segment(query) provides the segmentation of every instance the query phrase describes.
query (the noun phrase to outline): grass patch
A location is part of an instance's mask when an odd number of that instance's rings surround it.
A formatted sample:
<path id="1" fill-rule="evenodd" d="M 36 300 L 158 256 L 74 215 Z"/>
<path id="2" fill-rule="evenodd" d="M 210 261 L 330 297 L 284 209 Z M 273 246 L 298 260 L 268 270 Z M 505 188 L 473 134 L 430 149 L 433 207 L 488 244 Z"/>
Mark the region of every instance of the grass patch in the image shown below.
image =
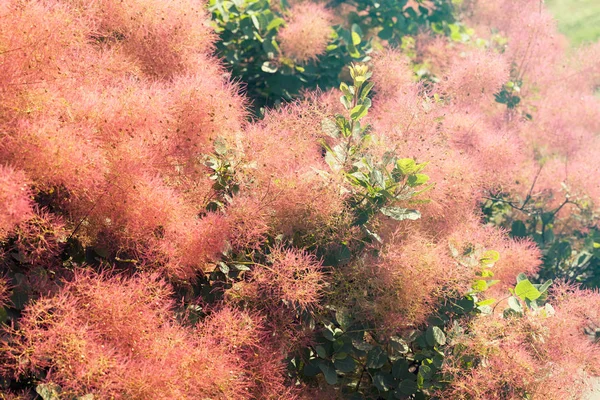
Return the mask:
<path id="1" fill-rule="evenodd" d="M 600 39 L 600 0 L 547 0 L 546 4 L 554 15 L 558 22 L 559 30 L 568 37 L 573 46 L 578 46 L 587 42 L 594 42 Z"/>

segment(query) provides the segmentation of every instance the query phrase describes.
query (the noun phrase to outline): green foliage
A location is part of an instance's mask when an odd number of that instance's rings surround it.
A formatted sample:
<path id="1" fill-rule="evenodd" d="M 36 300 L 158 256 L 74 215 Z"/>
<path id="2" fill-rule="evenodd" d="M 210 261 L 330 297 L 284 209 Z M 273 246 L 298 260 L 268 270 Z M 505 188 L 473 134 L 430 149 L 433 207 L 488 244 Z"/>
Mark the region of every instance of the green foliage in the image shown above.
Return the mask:
<path id="1" fill-rule="evenodd" d="M 276 33 L 285 25 L 285 13 L 289 7 L 287 1 L 283 0 L 275 5 L 267 0 L 210 0 L 209 7 L 219 40 L 217 44 L 217 54 L 223 59 L 235 78 L 243 82 L 248 95 L 254 102 L 255 111 L 259 114 L 262 107 L 275 105 L 297 97 L 301 90 L 319 87 L 325 90 L 336 86 L 349 62 L 367 62 L 373 46 L 372 40 L 375 36 L 377 42 L 384 40 L 392 46 L 410 46 L 411 35 L 415 35 L 423 28 L 430 28 L 434 33 L 446 35 L 456 41 L 466 41 L 473 32 L 454 19 L 454 2 L 447 0 L 435 0 L 430 7 L 420 3 L 415 9 L 409 5 L 407 0 L 386 0 L 382 1 L 366 0 L 343 2 L 353 10 L 345 16 L 347 22 L 333 27 L 326 53 L 314 61 L 304 63 L 282 56 Z M 418 77 L 427 76 L 427 69 L 419 65 L 416 69 Z M 335 7 L 338 3 L 334 2 L 329 5 Z"/>
<path id="2" fill-rule="evenodd" d="M 356 11 L 349 14 L 348 18 L 352 23 L 357 23 L 370 32 L 376 33 L 379 38 L 393 45 L 400 45 L 404 36 L 417 34 L 422 27 L 431 27 L 436 32 L 450 33 L 450 26 L 455 22 L 453 1 L 435 0 L 428 5 L 423 2 L 415 2 L 412 7 L 407 0 L 355 0 L 343 3 L 354 5 Z"/>
<path id="3" fill-rule="evenodd" d="M 520 88 L 522 84 L 521 80 L 517 80 L 513 81 L 510 81 L 505 84 L 499 92 L 495 94 L 495 101 L 501 104 L 506 104 L 508 109 L 513 109 L 517 107 L 521 100 L 519 96 L 520 92 Z"/>
<path id="4" fill-rule="evenodd" d="M 217 43 L 217 53 L 223 59 L 235 78 L 241 80 L 244 84 L 248 95 L 254 102 L 254 106 L 257 111 L 264 106 L 273 106 L 285 100 L 290 100 L 298 95 L 300 90 L 318 87 L 327 88 L 335 86 L 339 80 L 339 75 L 344 67 L 352 61 L 365 61 L 371 49 L 370 41 L 365 39 L 359 25 L 352 25 L 351 30 L 338 25 L 333 28 L 326 54 L 322 55 L 318 60 L 306 63 L 300 63 L 287 57 L 283 57 L 276 36 L 285 23 L 284 17 L 288 4 L 282 1 L 278 7 L 272 7 L 269 0 L 210 0 L 209 6 L 216 29 L 220 39 Z"/>
<path id="5" fill-rule="evenodd" d="M 355 224 L 363 226 L 374 215 L 379 212 L 396 220 L 415 220 L 420 218 L 420 214 L 417 210 L 396 206 L 400 202 L 406 202 L 433 187 L 425 184 L 430 180 L 428 176 L 421 173 L 428 163 L 416 163 L 413 159 L 399 158 L 392 152 L 386 153 L 382 160 L 375 160 L 367 150 L 367 145 L 373 138 L 369 132 L 369 126 L 361 125 L 361 120 L 366 116 L 371 105 L 371 101 L 368 95 L 373 87 L 373 83 L 368 81 L 371 75 L 365 65 L 353 65 L 349 70 L 354 83 L 350 85 L 343 83 L 339 86 L 342 94 L 340 99 L 349 116 L 339 114 L 335 116 L 335 122 L 328 119 L 322 121 L 323 131 L 331 137 L 333 145 L 323 141 L 323 145 L 326 151 L 325 160 L 334 172 L 342 171 L 350 187 L 351 198 L 349 204 L 355 215 Z"/>
<path id="6" fill-rule="evenodd" d="M 224 203 L 230 200 L 232 196 L 239 192 L 239 185 L 236 179 L 235 173 L 236 161 L 235 155 L 232 151 L 228 149 L 226 143 L 219 139 L 217 139 L 214 144 L 215 152 L 205 157 L 205 165 L 211 169 L 212 173 L 209 178 L 214 181 L 213 187 L 218 195 L 218 197 L 210 201 L 207 206 L 208 211 L 215 211 L 224 207 Z"/>
<path id="7" fill-rule="evenodd" d="M 447 356 L 456 353 L 453 342 L 455 336 L 465 334 L 463 327 L 469 319 L 478 314 L 488 314 L 492 312 L 490 305 L 498 302 L 493 298 L 482 299 L 486 290 L 498 281 L 493 280 L 493 266 L 500 256 L 497 251 L 471 249 L 461 254 L 450 248 L 456 261 L 478 269 L 480 277 L 473 284 L 473 289 L 466 294 L 444 299 L 436 312 L 428 320 L 424 326 L 395 335 L 385 336 L 378 334 L 370 324 L 350 309 L 328 305 L 326 314 L 317 317 L 313 324 L 320 328 L 315 345 L 290 360 L 291 371 L 300 379 L 309 381 L 321 375 L 327 384 L 338 386 L 343 394 L 351 399 L 379 399 L 430 398 L 435 392 L 444 388 L 448 381 L 442 370 Z M 545 293 L 548 285 L 534 287 L 540 293 Z M 464 358 L 463 362 L 466 366 L 471 360 Z M 533 290 L 528 295 L 533 296 Z"/>
<path id="8" fill-rule="evenodd" d="M 540 280 L 557 279 L 563 279 L 580 283 L 586 287 L 595 288 L 600 287 L 600 232 L 595 226 L 596 216 L 587 209 L 587 202 L 578 200 L 567 195 L 561 204 L 551 209 L 547 207 L 546 199 L 529 196 L 522 202 L 512 201 L 504 194 L 496 194 L 489 197 L 483 205 L 483 209 L 487 222 L 507 229 L 512 237 L 519 239 L 528 238 L 535 242 L 542 252 L 543 258 L 543 264 L 536 278 Z M 569 222 L 559 217 L 559 211 L 568 205 L 578 208 L 580 212 L 575 222 L 582 228 L 572 230 L 568 229 Z"/>
<path id="9" fill-rule="evenodd" d="M 543 312 L 550 313 L 552 309 L 551 305 L 546 303 L 547 297 L 547 291 L 552 283 L 552 280 L 548 280 L 543 284 L 532 284 L 523 273 L 517 276 L 517 282 L 514 288 L 509 289 L 511 296 L 507 297 L 508 306 L 504 311 L 504 317 L 517 316 L 522 316 L 527 310 L 536 311 L 543 307 Z"/>

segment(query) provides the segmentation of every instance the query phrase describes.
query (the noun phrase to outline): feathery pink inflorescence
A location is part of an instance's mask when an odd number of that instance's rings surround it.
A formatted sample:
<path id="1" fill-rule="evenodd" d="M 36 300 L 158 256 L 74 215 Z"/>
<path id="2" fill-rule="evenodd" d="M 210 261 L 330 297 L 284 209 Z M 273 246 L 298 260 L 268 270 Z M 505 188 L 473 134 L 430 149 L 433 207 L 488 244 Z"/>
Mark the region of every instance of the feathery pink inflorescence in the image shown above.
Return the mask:
<path id="1" fill-rule="evenodd" d="M 200 395 L 213 398 L 247 398 L 247 383 L 235 347 L 220 346 L 219 333 L 210 327 L 210 321 L 195 332 L 181 326 L 171 317 L 173 304 L 169 298 L 171 289 L 154 275 L 142 275 L 131 278 L 113 277 L 78 271 L 70 283 L 54 296 L 42 298 L 27 307 L 18 332 L 13 332 L 14 340 L 4 346 L 3 368 L 14 366 L 18 372 L 33 372 L 49 367 L 53 372 L 47 379 L 61 386 L 64 392 L 79 395 L 93 393 L 102 396 L 167 399 L 171 398 L 192 399 Z M 241 327 L 248 319 L 242 314 L 231 318 L 229 323 Z M 253 330 L 255 324 L 249 324 L 248 329 Z"/>
<path id="2" fill-rule="evenodd" d="M 409 59 L 398 50 L 388 50 L 381 53 L 378 53 L 373 57 L 371 70 L 373 74 L 372 81 L 374 84 L 374 89 L 378 94 L 378 96 L 385 98 L 386 96 L 393 95 L 398 91 L 405 89 L 409 86 L 414 84 L 413 73 L 410 67 Z"/>
<path id="3" fill-rule="evenodd" d="M 321 4 L 310 2 L 302 2 L 294 5 L 290 8 L 288 20 L 286 24 L 278 33 L 277 38 L 280 44 L 281 50 L 283 55 L 299 63 L 303 63 L 314 60 L 320 55 L 324 53 L 331 35 L 331 27 L 333 19 L 332 13 Z"/>
<path id="4" fill-rule="evenodd" d="M 597 292 L 584 291 L 559 285 L 554 290 L 551 299 L 555 306 L 527 312 L 525 316 L 504 318 L 497 314 L 477 317 L 470 325 L 469 333 L 455 339 L 463 351 L 450 358 L 444 369 L 453 379 L 447 388 L 438 395 L 445 398 L 466 397 L 476 399 L 516 399 L 527 393 L 534 398 L 545 398 L 558 400 L 566 398 L 579 398 L 591 389 L 591 376 L 597 376 L 600 365 L 600 346 L 593 340 L 599 322 L 598 308 L 599 297 Z M 475 359 L 474 368 L 465 369 L 460 363 L 460 357 L 467 356 Z"/>
<path id="5" fill-rule="evenodd" d="M 10 167 L 0 165 L 0 241 L 19 224 L 27 220 L 33 216 L 32 203 L 30 190 L 28 186 L 28 180 L 23 172 L 17 171 Z"/>
<path id="6" fill-rule="evenodd" d="M 76 0 L 69 0 L 70 3 L 86 16 L 86 21 L 92 32 L 92 38 L 96 40 L 101 47 L 101 43 L 110 47 L 117 47 L 137 61 L 145 73 L 155 78 L 171 78 L 173 74 L 185 71 L 193 67 L 198 55 L 210 52 L 214 36 L 206 21 L 207 15 L 203 2 L 195 0 L 169 0 L 165 1 L 147 0 L 138 0 L 125 2 L 105 0 L 90 3 Z"/>
<path id="7" fill-rule="evenodd" d="M 268 266 L 257 265 L 252 273 L 252 282 L 257 286 L 257 290 L 264 298 L 282 302 L 288 306 L 297 306 L 303 309 L 315 308 L 323 292 L 325 281 L 324 274 L 321 269 L 321 264 L 314 255 L 301 251 L 279 247 L 273 247 L 269 255 L 270 262 Z"/>
<path id="8" fill-rule="evenodd" d="M 323 228 L 331 225 L 344 210 L 344 196 L 340 193 L 339 185 L 335 184 L 337 177 L 323 172 L 329 170 L 322 156 L 318 139 L 324 135 L 321 130 L 321 122 L 324 117 L 318 110 L 303 109 L 302 103 L 286 105 L 281 110 L 268 112 L 264 120 L 248 128 L 243 139 L 247 164 L 244 181 L 249 183 L 249 190 L 258 197 L 263 208 L 271 217 L 270 224 L 274 231 L 290 235 L 294 232 L 308 233 L 322 237 Z"/>
<path id="9" fill-rule="evenodd" d="M 32 265 L 47 266 L 52 266 L 58 261 L 58 257 L 65 245 L 66 240 L 70 232 L 65 226 L 62 218 L 47 211 L 42 209 L 36 209 L 34 215 L 27 220 L 20 223 L 15 229 L 14 234 L 15 240 L 12 248 L 18 252 L 21 260 Z"/>
<path id="10" fill-rule="evenodd" d="M 449 68 L 439 85 L 439 89 L 442 93 L 451 97 L 452 101 L 464 105 L 476 106 L 481 102 L 488 102 L 493 99 L 493 95 L 509 80 L 509 66 L 505 59 L 499 54 L 490 51 L 474 50 L 467 53 L 464 57 L 456 58 Z"/>
<path id="11" fill-rule="evenodd" d="M 445 294 L 464 291 L 475 271 L 462 270 L 457 263 L 444 253 L 445 244 L 436 244 L 431 239 L 409 231 L 409 233 L 391 240 L 384 248 L 376 266 L 372 272 L 376 279 L 373 309 L 374 314 L 384 319 L 379 322 L 382 327 L 391 331 L 408 329 L 416 327 L 423 323 L 435 308 L 439 299 Z"/>

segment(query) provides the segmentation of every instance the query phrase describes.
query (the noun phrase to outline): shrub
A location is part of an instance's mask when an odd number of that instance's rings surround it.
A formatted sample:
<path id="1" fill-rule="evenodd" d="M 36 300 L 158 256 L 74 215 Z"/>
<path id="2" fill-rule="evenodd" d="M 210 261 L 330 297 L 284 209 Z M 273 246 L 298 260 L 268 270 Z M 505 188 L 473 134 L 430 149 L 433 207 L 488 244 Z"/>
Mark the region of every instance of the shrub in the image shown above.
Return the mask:
<path id="1" fill-rule="evenodd" d="M 439 1 L 277 5 L 264 1 L 211 2 L 210 12 L 219 25 L 217 35 L 211 33 L 200 1 L 11 1 L 0 3 L 0 63 L 7 72 L 0 79 L 0 256 L 0 389 L 4 397 L 23 398 L 155 398 L 273 399 L 280 398 L 558 398 L 585 391 L 584 377 L 599 375 L 596 293 L 549 279 L 580 280 L 591 286 L 597 283 L 598 247 L 596 166 L 598 99 L 591 94 L 597 82 L 596 66 L 579 52 L 566 54 L 547 14 L 535 2 L 466 2 L 461 6 Z M 227 66 L 260 106 L 294 98 L 303 89 L 302 98 L 262 112 L 260 120 L 249 121 L 248 102 L 226 71 Z M 306 31 L 319 43 L 309 52 L 299 46 L 298 32 Z M 315 29 L 306 29 L 304 19 L 313 20 Z M 211 52 L 225 56 L 224 66 Z M 598 49 L 589 47 L 593 61 Z"/>

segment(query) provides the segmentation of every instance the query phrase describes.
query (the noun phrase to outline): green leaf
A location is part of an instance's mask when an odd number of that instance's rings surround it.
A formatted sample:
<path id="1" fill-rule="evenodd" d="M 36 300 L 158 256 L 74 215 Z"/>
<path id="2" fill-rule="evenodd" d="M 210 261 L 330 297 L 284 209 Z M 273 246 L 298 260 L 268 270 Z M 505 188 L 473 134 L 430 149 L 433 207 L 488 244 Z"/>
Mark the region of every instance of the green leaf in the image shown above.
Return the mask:
<path id="1" fill-rule="evenodd" d="M 386 363 L 388 358 L 386 354 L 380 346 L 377 346 L 370 350 L 367 356 L 366 365 L 368 368 L 377 369 L 382 367 Z"/>
<path id="2" fill-rule="evenodd" d="M 478 280 L 474 282 L 472 286 L 472 289 L 477 292 L 482 292 L 486 290 L 487 290 L 488 286 L 487 282 L 484 280 Z"/>
<path id="3" fill-rule="evenodd" d="M 60 400 L 60 394 L 62 390 L 60 386 L 52 383 L 48 383 L 46 384 L 41 384 L 37 385 L 35 390 L 40 396 L 44 400 Z"/>
<path id="4" fill-rule="evenodd" d="M 393 388 L 394 382 L 391 374 L 381 372 L 376 374 L 373 378 L 373 383 L 375 386 L 380 392 L 384 392 L 388 391 Z"/>
<path id="5" fill-rule="evenodd" d="M 492 298 L 488 299 L 486 299 L 478 302 L 476 303 L 479 307 L 492 305 L 493 304 L 496 302 L 496 299 Z"/>
<path id="6" fill-rule="evenodd" d="M 489 265 L 493 264 L 499 260 L 500 258 L 500 254 L 498 251 L 492 250 L 488 250 L 483 253 L 483 254 L 480 260 L 481 263 L 485 265 Z"/>
<path id="7" fill-rule="evenodd" d="M 329 323 L 325 325 L 325 328 L 322 333 L 325 338 L 330 341 L 335 341 L 335 337 L 333 328 L 333 324 Z"/>
<path id="8" fill-rule="evenodd" d="M 366 105 L 362 104 L 354 107 L 350 112 L 350 116 L 353 120 L 357 121 L 361 119 L 366 116 L 368 112 L 368 108 Z"/>
<path id="9" fill-rule="evenodd" d="M 516 237 L 525 237 L 527 234 L 527 232 L 525 224 L 521 221 L 518 220 L 513 222 L 511 226 L 511 236 Z"/>
<path id="10" fill-rule="evenodd" d="M 348 43 L 347 42 L 347 46 L 348 54 L 353 58 L 360 58 L 360 53 L 357 49 L 352 42 Z"/>
<path id="11" fill-rule="evenodd" d="M 351 30 L 352 32 L 356 32 L 359 35 L 363 35 L 363 31 L 362 30 L 358 24 L 354 23 L 353 25 L 352 23 Z"/>
<path id="12" fill-rule="evenodd" d="M 552 280 L 548 280 L 538 288 L 539 292 L 542 293 L 546 292 L 547 290 L 553 282 Z"/>
<path id="13" fill-rule="evenodd" d="M 356 368 L 356 364 L 353 358 L 349 356 L 346 357 L 342 359 L 338 359 L 336 358 L 333 363 L 336 369 L 341 372 L 346 373 L 352 372 Z"/>
<path id="14" fill-rule="evenodd" d="M 442 345 L 446 344 L 446 337 L 443 331 L 439 327 L 435 326 L 431 326 L 427 329 L 426 334 L 426 339 L 428 344 L 432 347 L 436 346 L 437 345 Z"/>
<path id="15" fill-rule="evenodd" d="M 361 43 L 361 39 L 360 35 L 356 32 L 352 31 L 351 35 L 352 37 L 352 43 L 356 46 L 360 44 Z"/>
<path id="16" fill-rule="evenodd" d="M 347 309 L 343 308 L 338 308 L 335 313 L 336 320 L 342 329 L 345 331 L 351 326 L 353 321 L 350 313 Z"/>
<path id="17" fill-rule="evenodd" d="M 373 88 L 374 84 L 373 82 L 368 82 L 363 88 L 361 91 L 360 98 L 361 100 L 365 100 L 367 96 L 371 90 Z"/>
<path id="18" fill-rule="evenodd" d="M 424 380 L 428 380 L 433 374 L 432 368 L 427 365 L 421 365 L 419 368 L 418 374 L 421 375 Z"/>
<path id="19" fill-rule="evenodd" d="M 422 217 L 418 210 L 410 209 L 395 207 L 384 207 L 379 211 L 383 214 L 393 219 L 400 221 L 408 219 L 411 220 L 416 220 Z"/>
<path id="20" fill-rule="evenodd" d="M 430 178 L 427 175 L 423 174 L 415 174 L 409 176 L 407 181 L 409 185 L 409 186 L 413 187 L 418 186 L 424 184 L 428 182 Z"/>
<path id="21" fill-rule="evenodd" d="M 346 83 L 342 82 L 340 85 L 340 90 L 347 98 L 352 99 L 353 96 L 351 92 L 350 91 L 349 87 Z"/>
<path id="22" fill-rule="evenodd" d="M 317 354 L 320 358 L 327 359 L 328 357 L 328 353 L 324 346 L 320 345 L 315 346 L 315 350 Z"/>
<path id="23" fill-rule="evenodd" d="M 408 345 L 405 340 L 397 336 L 391 336 L 390 339 L 390 344 L 393 350 L 398 353 L 403 354 L 404 354 L 408 353 L 409 349 Z"/>
<path id="24" fill-rule="evenodd" d="M 515 287 L 515 292 L 516 296 L 517 296 L 523 300 L 527 299 L 531 301 L 535 300 L 541 296 L 541 293 L 533 285 L 529 280 L 521 280 Z"/>
<path id="25" fill-rule="evenodd" d="M 344 107 L 349 111 L 352 105 L 349 99 L 344 95 L 343 94 L 340 98 L 340 101 Z"/>
<path id="26" fill-rule="evenodd" d="M 512 296 L 508 298 L 508 303 L 509 309 L 513 311 L 518 313 L 522 313 L 523 311 L 522 305 L 516 297 Z"/>
<path id="27" fill-rule="evenodd" d="M 260 24 L 258 19 L 255 14 L 251 15 L 250 16 L 252 21 L 254 25 L 257 30 L 260 30 Z"/>
<path id="28" fill-rule="evenodd" d="M 247 265 L 239 264 L 233 264 L 233 267 L 239 271 L 249 271 L 250 269 Z"/>
<path id="29" fill-rule="evenodd" d="M 281 18 L 274 18 L 267 26 L 267 31 L 273 29 L 277 28 L 281 25 L 285 23 L 285 20 Z"/>
<path id="30" fill-rule="evenodd" d="M 406 176 L 411 174 L 415 172 L 417 167 L 415 162 L 413 159 L 407 158 L 403 158 L 405 159 L 400 159 L 396 161 L 396 165 L 399 170 L 400 170 L 401 174 Z"/>
<path id="31" fill-rule="evenodd" d="M 321 122 L 321 127 L 323 132 L 329 136 L 333 138 L 338 138 L 340 134 L 340 131 L 338 125 L 333 121 L 327 118 L 324 118 Z"/>
<path id="32" fill-rule="evenodd" d="M 230 269 L 228 265 L 223 262 L 219 262 L 218 265 L 219 270 L 224 274 L 227 275 L 230 271 Z"/>
<path id="33" fill-rule="evenodd" d="M 398 387 L 398 392 L 404 395 L 412 395 L 416 393 L 418 389 L 417 383 L 415 381 L 409 380 L 404 380 L 402 381 L 401 381 Z M 399 398 L 401 397 L 396 397 Z"/>
<path id="34" fill-rule="evenodd" d="M 359 340 L 353 339 L 352 342 L 353 347 L 361 351 L 369 351 L 373 349 L 373 345 L 369 343 L 362 340 Z"/>
<path id="35" fill-rule="evenodd" d="M 319 369 L 323 372 L 326 382 L 331 385 L 335 385 L 337 382 L 337 373 L 335 368 L 333 364 L 331 361 L 325 360 L 321 360 L 319 363 Z"/>

